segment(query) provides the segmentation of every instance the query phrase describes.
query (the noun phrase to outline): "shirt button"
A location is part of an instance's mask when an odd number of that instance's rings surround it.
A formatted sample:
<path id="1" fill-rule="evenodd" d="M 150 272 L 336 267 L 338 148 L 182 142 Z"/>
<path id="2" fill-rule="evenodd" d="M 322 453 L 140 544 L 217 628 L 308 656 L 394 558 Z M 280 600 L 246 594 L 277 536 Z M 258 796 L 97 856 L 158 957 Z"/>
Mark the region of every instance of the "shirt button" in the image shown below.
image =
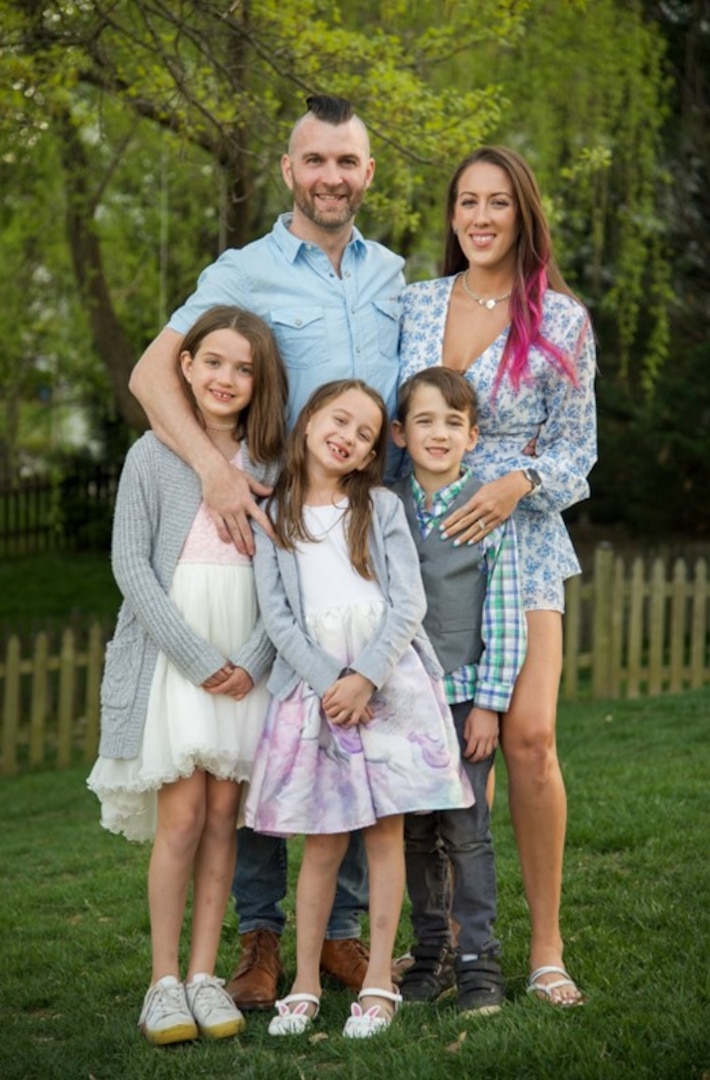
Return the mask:
<path id="1" fill-rule="evenodd" d="M 349 271 L 346 270 L 343 275 L 345 278 L 349 278 L 351 276 Z"/>
<path id="2" fill-rule="evenodd" d="M 298 317 L 295 321 L 295 325 L 299 327 L 302 325 L 302 320 L 299 318 Z"/>

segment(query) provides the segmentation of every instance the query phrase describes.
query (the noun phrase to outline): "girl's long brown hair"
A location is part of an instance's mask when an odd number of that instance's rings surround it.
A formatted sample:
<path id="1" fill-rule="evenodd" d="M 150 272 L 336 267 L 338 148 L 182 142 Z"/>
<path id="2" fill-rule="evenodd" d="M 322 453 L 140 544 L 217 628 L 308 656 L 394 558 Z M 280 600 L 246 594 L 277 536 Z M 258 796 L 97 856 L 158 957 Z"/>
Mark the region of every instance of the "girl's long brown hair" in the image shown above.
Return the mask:
<path id="1" fill-rule="evenodd" d="M 198 419 L 203 422 L 190 387 L 182 374 L 179 358 L 185 350 L 193 358 L 205 337 L 217 330 L 232 329 L 246 339 L 250 346 L 253 364 L 253 386 L 251 402 L 242 410 L 235 432 L 235 439 L 246 437 L 251 461 L 263 464 L 280 459 L 286 439 L 286 408 L 288 397 L 287 375 L 272 333 L 267 324 L 254 313 L 230 305 L 217 305 L 204 312 L 186 334 L 178 348 L 178 368 L 183 386 Z"/>
<path id="2" fill-rule="evenodd" d="M 285 464 L 267 504 L 267 511 L 272 521 L 277 542 L 286 550 L 294 550 L 298 541 L 317 542 L 306 529 L 303 512 L 309 484 L 306 430 L 310 419 L 333 400 L 349 390 L 358 390 L 370 397 L 380 411 L 382 423 L 374 448 L 375 454 L 362 470 L 349 473 L 341 479 L 341 491 L 348 499 L 345 521 L 347 544 L 352 565 L 363 578 L 371 580 L 374 576 L 370 565 L 368 535 L 372 520 L 371 488 L 382 483 L 388 439 L 388 417 L 384 401 L 377 392 L 360 379 L 332 381 L 323 385 L 314 392 L 302 410 L 287 441 Z"/>

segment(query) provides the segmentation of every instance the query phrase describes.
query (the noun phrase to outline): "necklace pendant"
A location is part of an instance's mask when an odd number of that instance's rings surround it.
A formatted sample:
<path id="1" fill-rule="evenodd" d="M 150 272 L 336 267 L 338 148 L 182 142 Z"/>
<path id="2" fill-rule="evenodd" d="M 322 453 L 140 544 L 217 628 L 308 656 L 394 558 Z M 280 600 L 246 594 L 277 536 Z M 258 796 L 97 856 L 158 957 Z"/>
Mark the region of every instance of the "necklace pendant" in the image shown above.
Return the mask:
<path id="1" fill-rule="evenodd" d="M 492 311 L 498 303 L 508 300 L 511 295 L 511 290 L 502 296 L 486 298 L 480 296 L 471 289 L 468 280 L 468 269 L 460 274 L 463 288 L 467 295 L 479 305 L 489 311 Z"/>

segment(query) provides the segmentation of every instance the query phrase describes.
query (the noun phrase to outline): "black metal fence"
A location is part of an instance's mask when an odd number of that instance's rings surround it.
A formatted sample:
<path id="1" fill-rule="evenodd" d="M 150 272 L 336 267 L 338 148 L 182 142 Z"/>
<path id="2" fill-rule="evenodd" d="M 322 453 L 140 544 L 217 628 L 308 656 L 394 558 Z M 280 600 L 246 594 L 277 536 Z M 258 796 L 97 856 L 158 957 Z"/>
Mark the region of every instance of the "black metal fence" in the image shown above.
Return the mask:
<path id="1" fill-rule="evenodd" d="M 0 486 L 0 558 L 33 554 L 54 550 L 107 550 L 110 543 L 111 524 L 119 469 L 93 465 L 62 479 L 31 479 L 12 486 Z"/>

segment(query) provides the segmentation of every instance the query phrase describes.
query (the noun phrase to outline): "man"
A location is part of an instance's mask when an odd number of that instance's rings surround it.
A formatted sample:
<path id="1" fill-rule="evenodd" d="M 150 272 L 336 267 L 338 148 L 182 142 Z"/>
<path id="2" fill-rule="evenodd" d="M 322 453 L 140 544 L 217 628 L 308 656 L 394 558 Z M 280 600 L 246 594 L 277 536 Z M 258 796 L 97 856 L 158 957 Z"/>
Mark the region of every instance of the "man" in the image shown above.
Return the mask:
<path id="1" fill-rule="evenodd" d="M 269 526 L 255 499 L 267 491 L 226 462 L 194 420 L 180 389 L 175 363 L 181 337 L 205 309 L 223 302 L 252 310 L 266 320 L 275 334 L 289 377 L 289 425 L 314 389 L 331 379 L 360 377 L 379 391 L 394 414 L 398 371 L 399 294 L 403 286 L 402 259 L 380 245 L 363 239 L 353 222 L 375 170 L 366 128 L 345 99 L 318 94 L 307 100 L 308 110 L 295 124 L 281 164 L 283 178 L 293 197 L 292 213 L 280 216 L 271 233 L 241 249 L 230 249 L 200 275 L 196 290 L 148 348 L 132 373 L 130 388 L 144 407 L 155 433 L 190 464 L 201 478 L 203 495 L 224 540 L 230 537 L 241 551 L 254 552 L 249 517 Z M 286 892 L 286 842 L 241 828 L 238 841 L 239 859 L 232 889 L 240 922 L 241 962 L 227 988 L 241 1009 L 268 1009 L 274 1004 L 280 971 L 279 940 L 285 920 L 279 904 Z M 359 914 L 366 905 L 365 859 L 360 836 L 356 835 L 344 860 L 321 959 L 322 968 L 355 991 L 360 990 L 367 956 L 359 940 Z"/>

